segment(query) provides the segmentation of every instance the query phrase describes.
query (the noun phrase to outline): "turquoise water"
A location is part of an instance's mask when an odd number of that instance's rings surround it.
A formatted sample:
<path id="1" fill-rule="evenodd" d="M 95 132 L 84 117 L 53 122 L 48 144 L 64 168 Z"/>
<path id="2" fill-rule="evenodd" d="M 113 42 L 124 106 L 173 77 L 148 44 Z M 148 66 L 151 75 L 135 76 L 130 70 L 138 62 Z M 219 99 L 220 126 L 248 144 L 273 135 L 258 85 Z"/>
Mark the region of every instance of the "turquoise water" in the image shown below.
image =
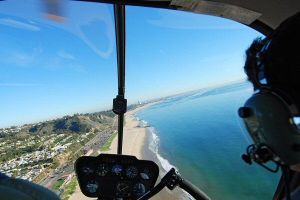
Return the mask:
<path id="1" fill-rule="evenodd" d="M 248 137 L 240 120 L 237 114 L 237 110 L 252 93 L 250 85 L 246 83 L 240 83 L 195 93 L 176 97 L 163 101 L 137 113 L 137 117 L 146 121 L 152 128 L 149 129 L 150 138 L 154 141 L 149 141 L 150 149 L 158 149 L 157 155 L 163 167 L 168 168 L 172 165 L 176 167 L 183 176 L 208 194 L 213 200 L 233 200 L 237 199 L 246 200 L 260 200 L 271 199 L 277 185 L 279 178 L 279 174 L 273 174 L 255 165 L 248 166 L 239 158 L 251 141 Z"/>

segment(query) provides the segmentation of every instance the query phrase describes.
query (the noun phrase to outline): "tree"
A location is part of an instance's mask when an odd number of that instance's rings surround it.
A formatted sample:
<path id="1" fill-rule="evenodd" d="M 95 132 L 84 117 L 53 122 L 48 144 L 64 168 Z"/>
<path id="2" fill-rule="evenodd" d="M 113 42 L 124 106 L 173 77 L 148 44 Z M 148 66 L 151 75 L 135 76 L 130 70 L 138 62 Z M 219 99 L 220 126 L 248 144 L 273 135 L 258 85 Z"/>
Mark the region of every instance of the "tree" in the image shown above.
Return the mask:
<path id="1" fill-rule="evenodd" d="M 54 128 L 57 130 L 60 129 L 65 130 L 63 129 L 67 129 L 66 120 L 64 119 L 59 119 L 61 120 L 57 120 L 54 124 Z"/>
<path id="2" fill-rule="evenodd" d="M 37 132 L 38 128 L 37 126 L 34 126 L 30 128 L 29 131 L 31 133 Z"/>
<path id="3" fill-rule="evenodd" d="M 78 132 L 76 133 L 80 132 L 81 126 L 79 122 L 72 122 L 70 128 L 69 129 L 74 132 Z"/>

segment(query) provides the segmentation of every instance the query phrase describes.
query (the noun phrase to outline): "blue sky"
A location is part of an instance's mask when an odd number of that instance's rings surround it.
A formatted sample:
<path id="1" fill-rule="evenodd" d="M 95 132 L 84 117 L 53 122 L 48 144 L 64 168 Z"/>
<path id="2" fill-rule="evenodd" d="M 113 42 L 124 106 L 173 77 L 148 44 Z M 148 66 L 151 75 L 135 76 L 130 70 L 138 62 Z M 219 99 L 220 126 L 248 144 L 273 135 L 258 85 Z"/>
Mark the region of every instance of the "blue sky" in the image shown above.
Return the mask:
<path id="1" fill-rule="evenodd" d="M 64 20 L 60 22 L 48 20 L 45 16 L 45 6 L 38 1 L 23 1 L 12 0 L 0 2 L 0 113 L 0 127 L 41 121 L 69 114 L 98 111 L 111 108 L 113 98 L 117 93 L 117 76 L 113 10 L 111 5 L 107 5 L 91 3 L 71 2 L 65 3 L 63 11 Z M 244 51 L 255 37 L 260 36 L 257 32 L 245 26 L 229 20 L 208 16 L 177 11 L 148 8 L 132 7 L 127 7 L 126 58 L 127 75 L 126 80 L 126 97 L 131 104 L 141 100 L 145 100 L 245 78 L 242 67 L 244 60 Z"/>

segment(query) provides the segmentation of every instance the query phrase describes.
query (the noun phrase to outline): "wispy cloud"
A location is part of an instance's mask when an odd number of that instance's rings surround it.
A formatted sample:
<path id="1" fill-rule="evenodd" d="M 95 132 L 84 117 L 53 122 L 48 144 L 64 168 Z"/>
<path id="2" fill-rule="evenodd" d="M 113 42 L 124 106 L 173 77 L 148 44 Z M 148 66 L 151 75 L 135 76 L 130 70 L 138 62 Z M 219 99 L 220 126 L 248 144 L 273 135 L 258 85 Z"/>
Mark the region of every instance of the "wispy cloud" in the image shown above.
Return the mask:
<path id="1" fill-rule="evenodd" d="M 68 61 L 67 62 L 60 57 L 61 56 L 55 56 L 57 57 L 53 57 L 47 58 L 45 62 L 42 66 L 46 69 L 53 71 L 62 70 L 60 69 L 66 68 L 70 70 L 75 71 L 81 73 L 85 73 L 87 72 L 85 66 L 79 63 L 72 60 L 72 59 Z"/>
<path id="2" fill-rule="evenodd" d="M 30 51 L 12 50 L 0 51 L 0 58 L 3 63 L 14 64 L 21 67 L 29 67 L 36 62 L 37 62 L 37 58 L 42 54 L 43 50 L 42 48 L 36 47 L 38 48 L 34 48 Z"/>
<path id="3" fill-rule="evenodd" d="M 22 65 L 22 66 L 30 64 L 34 61 L 35 57 L 36 56 L 26 53 L 20 52 L 16 52 L 12 55 L 11 56 L 11 61 L 14 62 L 18 65 Z"/>
<path id="4" fill-rule="evenodd" d="M 58 71 L 62 69 L 62 68 L 66 68 L 73 71 L 80 73 L 87 73 L 87 72 L 86 68 L 82 65 L 78 64 L 56 64 L 50 63 L 47 65 L 43 67 L 47 69 L 47 70 L 54 71 Z"/>
<path id="5" fill-rule="evenodd" d="M 2 25 L 9 26 L 14 28 L 26 30 L 33 31 L 40 31 L 40 28 L 38 26 L 32 25 L 32 24 L 19 21 L 7 18 L 1 18 L 0 20 L 0 24 Z"/>
<path id="6" fill-rule="evenodd" d="M 75 59 L 75 57 L 71 54 L 63 50 L 60 50 L 57 54 L 58 56 L 64 59 L 76 60 Z"/>
<path id="7" fill-rule="evenodd" d="M 57 51 L 57 53 L 49 53 L 47 56 L 47 52 L 44 53 L 43 49 L 39 48 L 34 48 L 31 52 L 18 51 L 2 52 L 4 53 L 0 52 L 0 59 L 4 63 L 11 65 L 12 64 L 18 67 L 29 68 L 43 68 L 49 70 L 56 70 L 56 71 L 64 69 L 64 68 L 81 73 L 87 73 L 86 68 L 80 61 L 76 60 L 76 57 L 69 53 L 64 51 Z M 13 86 L 13 84 L 10 85 Z"/>

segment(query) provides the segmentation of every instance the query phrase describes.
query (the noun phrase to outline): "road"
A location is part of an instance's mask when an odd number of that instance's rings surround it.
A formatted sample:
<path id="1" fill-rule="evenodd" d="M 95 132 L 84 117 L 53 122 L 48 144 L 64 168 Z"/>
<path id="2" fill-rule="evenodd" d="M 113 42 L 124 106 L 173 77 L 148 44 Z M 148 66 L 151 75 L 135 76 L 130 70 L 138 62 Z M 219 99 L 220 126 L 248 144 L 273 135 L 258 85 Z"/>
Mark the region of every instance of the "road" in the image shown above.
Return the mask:
<path id="1" fill-rule="evenodd" d="M 57 180 L 74 172 L 74 162 L 67 162 L 69 163 L 64 163 L 62 164 L 58 167 L 50 174 L 42 180 L 39 184 L 50 189 L 51 189 L 51 187 Z M 111 135 L 113 131 L 114 130 L 108 129 L 105 130 L 97 133 L 97 135 L 89 141 L 84 146 L 77 150 L 74 154 L 78 153 L 79 152 L 84 148 L 87 152 L 92 148 L 93 152 L 97 152 L 104 145 L 107 140 Z M 57 192 L 58 194 L 58 191 L 54 191 Z"/>

